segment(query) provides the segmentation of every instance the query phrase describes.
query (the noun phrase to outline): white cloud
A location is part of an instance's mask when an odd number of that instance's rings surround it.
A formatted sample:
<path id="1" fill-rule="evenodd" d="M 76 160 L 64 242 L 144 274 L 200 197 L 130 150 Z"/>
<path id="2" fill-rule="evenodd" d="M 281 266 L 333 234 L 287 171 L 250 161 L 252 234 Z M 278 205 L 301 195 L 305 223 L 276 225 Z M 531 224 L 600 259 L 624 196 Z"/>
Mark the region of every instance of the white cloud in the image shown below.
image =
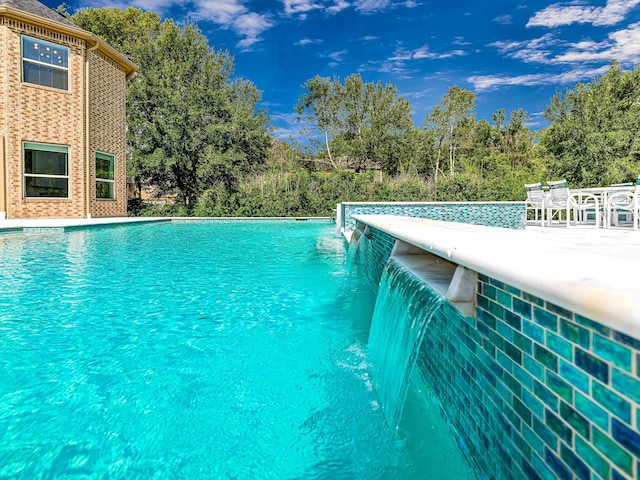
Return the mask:
<path id="1" fill-rule="evenodd" d="M 413 59 L 443 59 L 467 55 L 467 53 L 463 50 L 457 49 L 446 52 L 440 53 L 435 53 L 430 51 L 425 47 L 424 47 L 415 51 L 412 56 Z"/>
<path id="2" fill-rule="evenodd" d="M 325 14 L 334 15 L 346 9 L 351 8 L 362 14 L 369 14 L 402 7 L 412 9 L 422 4 L 415 0 L 405 0 L 394 2 L 391 0 L 280 0 L 284 7 L 284 14 L 287 16 L 297 16 L 300 20 L 305 20 L 310 12 L 315 11 L 320 11 Z M 163 1 L 161 0 L 147 0 L 150 1 Z"/>
<path id="3" fill-rule="evenodd" d="M 537 12 L 528 20 L 527 27 L 540 26 L 551 28 L 575 23 L 590 24 L 597 26 L 602 26 L 613 25 L 624 20 L 628 13 L 640 4 L 640 0 L 607 0 L 605 7 L 596 7 L 588 5 L 572 3 L 568 4 L 557 3 L 549 6 Z"/>
<path id="4" fill-rule="evenodd" d="M 506 15 L 501 15 L 494 18 L 493 19 L 492 21 L 498 23 L 505 25 L 511 24 L 513 21 L 513 19 L 511 15 L 505 14 Z"/>
<path id="5" fill-rule="evenodd" d="M 372 61 L 360 66 L 360 71 L 373 71 L 392 75 L 398 78 L 411 78 L 418 70 L 410 68 L 408 65 L 413 61 L 420 60 L 432 60 L 447 59 L 459 56 L 467 55 L 466 51 L 458 49 L 442 52 L 432 52 L 427 45 L 413 50 L 407 50 L 401 47 L 397 48 L 392 56 L 382 61 Z"/>
<path id="6" fill-rule="evenodd" d="M 260 34 L 274 25 L 268 16 L 250 11 L 245 5 L 245 0 L 194 0 L 184 3 L 180 3 L 175 0 L 134 0 L 127 2 L 123 0 L 107 0 L 107 3 L 96 4 L 97 7 L 125 8 L 131 6 L 154 11 L 163 14 L 168 13 L 172 7 L 179 6 L 188 12 L 188 19 L 195 21 L 209 21 L 219 25 L 224 29 L 232 30 L 242 38 L 237 45 L 242 48 L 247 48 L 260 40 Z M 87 5 L 91 5 L 96 0 L 89 0 Z"/>
<path id="7" fill-rule="evenodd" d="M 407 68 L 404 61 L 399 61 L 392 59 L 388 59 L 383 61 L 370 61 L 360 66 L 358 70 L 362 72 L 365 71 L 370 71 L 392 75 L 397 79 L 402 79 L 413 78 L 413 74 L 415 74 L 418 70 Z"/>
<path id="8" fill-rule="evenodd" d="M 591 69 L 576 69 L 556 74 L 528 74 L 515 76 L 501 75 L 484 75 L 470 77 L 466 80 L 473 84 L 476 91 L 490 91 L 502 86 L 528 86 L 551 85 L 563 85 L 594 78 L 605 73 L 609 70 L 609 65 Z"/>
<path id="9" fill-rule="evenodd" d="M 408 93 L 407 96 L 412 97 L 410 98 L 418 99 L 426 97 L 431 96 L 433 92 L 433 89 L 429 88 L 428 89 L 424 89 L 419 91 L 413 92 Z"/>
<path id="10" fill-rule="evenodd" d="M 583 40 L 570 44 L 559 40 L 552 34 L 547 34 L 541 37 L 525 41 L 499 41 L 487 45 L 495 48 L 505 57 L 520 60 L 526 63 L 557 64 L 564 63 L 605 62 L 616 60 L 622 63 L 635 64 L 640 63 L 640 21 L 618 31 L 611 32 L 606 40 L 598 42 L 591 40 Z M 559 54 L 558 49 L 563 49 Z"/>
<path id="11" fill-rule="evenodd" d="M 608 62 L 614 60 L 624 63 L 636 64 L 640 62 L 640 22 L 629 25 L 627 28 L 613 32 L 608 35 L 608 40 L 601 42 L 585 41 L 572 44 L 568 50 L 552 59 L 557 63 L 568 63 L 598 61 L 604 61 Z"/>
<path id="12" fill-rule="evenodd" d="M 342 50 L 330 53 L 326 55 L 324 55 L 332 60 L 332 61 L 327 64 L 332 68 L 333 68 L 343 63 L 343 57 L 349 52 L 345 49 Z"/>
<path id="13" fill-rule="evenodd" d="M 347 48 L 342 50 L 328 53 L 320 53 L 316 55 L 320 58 L 329 59 L 328 66 L 332 68 L 336 67 L 344 62 L 344 57 L 348 52 Z"/>
<path id="14" fill-rule="evenodd" d="M 259 35 L 264 31 L 270 28 L 273 24 L 269 21 L 265 15 L 262 15 L 252 12 L 236 17 L 233 23 L 233 28 L 235 32 L 244 37 L 238 44 L 239 47 L 245 48 L 250 46 L 259 41 L 260 41 Z"/>
<path id="15" fill-rule="evenodd" d="M 246 7 L 238 0 L 199 0 L 195 2 L 196 8 L 193 16 L 197 19 L 209 20 L 219 24 L 230 24 L 234 19 L 248 11 Z"/>
<path id="16" fill-rule="evenodd" d="M 89 0 L 81 3 L 83 4 L 77 8 L 79 9 L 88 7 L 103 8 L 112 8 L 125 9 L 130 6 L 132 6 L 147 10 L 152 10 L 156 12 L 167 12 L 171 7 L 175 6 L 175 0 L 135 0 L 131 1 L 123 0 L 108 0 L 104 1 L 96 0 Z"/>
<path id="17" fill-rule="evenodd" d="M 195 0 L 195 10 L 192 14 L 193 20 L 200 20 L 211 21 L 219 25 L 223 28 L 232 30 L 241 37 L 245 37 L 237 45 L 242 48 L 247 48 L 260 41 L 260 34 L 274 25 L 267 15 L 255 13 L 248 10 L 241 0 Z"/>
<path id="18" fill-rule="evenodd" d="M 330 6 L 326 7 L 326 11 L 329 13 L 334 14 L 338 13 L 343 10 L 349 7 L 350 7 L 350 3 L 344 0 L 334 0 L 332 4 Z"/>
<path id="19" fill-rule="evenodd" d="M 298 121 L 298 115 L 295 113 L 279 113 L 277 114 L 271 115 L 272 124 L 276 124 L 276 129 L 273 133 L 273 136 L 280 140 L 287 140 L 299 137 L 301 127 L 309 126 Z"/>
<path id="20" fill-rule="evenodd" d="M 467 55 L 467 52 L 459 49 L 438 53 L 430 51 L 429 46 L 424 46 L 417 49 L 410 51 L 400 48 L 396 50 L 393 57 L 389 57 L 389 61 L 403 61 L 426 59 L 445 59 L 454 57 Z"/>
<path id="21" fill-rule="evenodd" d="M 465 46 L 471 45 L 471 42 L 466 41 L 463 36 L 456 36 L 455 38 L 454 36 L 454 41 L 452 42 L 454 45 Z"/>
<path id="22" fill-rule="evenodd" d="M 314 0 L 283 0 L 285 14 L 290 15 L 305 13 L 314 10 L 322 8 L 322 5 L 318 3 Z"/>
<path id="23" fill-rule="evenodd" d="M 389 6 L 390 0 L 355 0 L 354 5 L 356 10 L 361 12 L 368 13 L 383 10 Z"/>
<path id="24" fill-rule="evenodd" d="M 350 0 L 281 0 L 284 7 L 284 12 L 286 16 L 292 16 L 297 15 L 301 20 L 305 20 L 307 17 L 309 12 L 316 10 L 321 10 L 325 13 L 332 14 L 336 14 L 352 6 Z M 363 0 L 367 2 L 372 0 Z"/>
<path id="25" fill-rule="evenodd" d="M 522 41 L 499 41 L 488 44 L 488 46 L 497 48 L 500 53 L 506 57 L 521 60 L 527 63 L 551 63 L 550 58 L 553 52 L 552 47 L 558 47 L 561 42 L 555 38 L 553 34 L 547 34 L 538 38 Z"/>
<path id="26" fill-rule="evenodd" d="M 295 43 L 297 44 L 295 45 L 304 46 L 312 44 L 318 44 L 323 43 L 324 39 L 314 39 L 304 38 Z"/>
<path id="27" fill-rule="evenodd" d="M 169 9 L 173 5 L 173 1 L 161 0 L 137 0 L 135 3 L 136 6 L 145 10 L 162 11 Z M 125 8 L 131 4 L 124 1 L 125 6 L 120 8 Z M 107 7 L 104 5 L 99 5 L 102 7 Z"/>

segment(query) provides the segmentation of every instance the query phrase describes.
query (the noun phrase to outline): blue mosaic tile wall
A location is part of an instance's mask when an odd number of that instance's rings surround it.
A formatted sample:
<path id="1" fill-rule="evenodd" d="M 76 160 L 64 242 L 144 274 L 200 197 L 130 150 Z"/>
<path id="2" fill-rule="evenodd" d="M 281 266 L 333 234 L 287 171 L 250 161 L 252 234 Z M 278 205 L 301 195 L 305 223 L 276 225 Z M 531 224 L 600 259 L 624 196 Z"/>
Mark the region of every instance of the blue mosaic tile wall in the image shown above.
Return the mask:
<path id="1" fill-rule="evenodd" d="M 371 229 L 371 238 L 363 238 L 361 234 L 358 230 L 354 230 L 351 242 L 359 242 L 358 247 L 358 253 L 355 262 L 356 268 L 359 268 L 373 288 L 375 293 L 377 293 L 379 283 L 383 273 L 385 266 L 394 246 L 396 239 L 390 235 L 377 229 Z"/>
<path id="2" fill-rule="evenodd" d="M 465 318 L 447 301 L 430 323 L 419 353 L 417 366 L 426 385 L 439 399 L 442 411 L 457 433 L 459 443 L 474 466 L 479 479 L 540 479 L 549 480 L 598 479 L 611 480 L 640 478 L 640 341 L 489 277 L 479 275 L 476 318 Z M 386 259 L 389 249 L 372 235 L 370 249 Z"/>
<path id="3" fill-rule="evenodd" d="M 355 221 L 351 216 L 359 214 L 383 214 L 394 215 L 462 223 L 517 229 L 524 229 L 526 222 L 526 204 L 522 202 L 455 203 L 399 203 L 342 203 L 344 227 L 345 231 L 353 231 L 355 227 Z"/>

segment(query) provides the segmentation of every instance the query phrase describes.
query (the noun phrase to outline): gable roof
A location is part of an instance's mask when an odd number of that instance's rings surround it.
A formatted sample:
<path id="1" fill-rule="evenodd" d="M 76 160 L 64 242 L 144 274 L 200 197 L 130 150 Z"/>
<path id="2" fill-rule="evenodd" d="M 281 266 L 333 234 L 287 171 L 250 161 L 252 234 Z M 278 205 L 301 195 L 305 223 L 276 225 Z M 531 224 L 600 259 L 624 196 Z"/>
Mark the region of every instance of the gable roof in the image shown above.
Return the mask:
<path id="1" fill-rule="evenodd" d="M 76 26 L 65 17 L 56 11 L 35 0 L 0 0 L 0 6 L 9 7 L 56 22 L 69 26 Z"/>
<path id="2" fill-rule="evenodd" d="M 125 56 L 106 43 L 96 35 L 79 27 L 63 16 L 56 11 L 35 0 L 0 0 L 0 17 L 8 17 L 13 18 L 81 39 L 88 43 L 90 47 L 94 47 L 111 59 L 124 68 L 127 78 L 137 71 L 138 67 Z"/>

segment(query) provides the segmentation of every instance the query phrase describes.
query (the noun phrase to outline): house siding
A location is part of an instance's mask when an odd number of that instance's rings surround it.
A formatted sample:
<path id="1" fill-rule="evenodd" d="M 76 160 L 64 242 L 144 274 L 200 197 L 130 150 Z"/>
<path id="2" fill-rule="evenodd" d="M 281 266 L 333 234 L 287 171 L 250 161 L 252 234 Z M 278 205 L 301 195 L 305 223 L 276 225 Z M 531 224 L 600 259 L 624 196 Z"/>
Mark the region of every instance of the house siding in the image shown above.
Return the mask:
<path id="1" fill-rule="evenodd" d="M 84 218 L 89 214 L 95 217 L 126 215 L 126 174 L 125 145 L 126 125 L 125 110 L 126 70 L 99 51 L 89 51 L 84 40 L 2 16 L 0 20 L 0 195 L 0 218 Z M 32 142 L 68 146 L 69 197 L 64 199 L 27 199 L 24 195 L 23 156 L 22 142 Z M 69 51 L 69 90 L 65 91 L 21 82 L 21 34 L 67 47 Z M 115 158 L 115 200 L 95 200 L 95 151 L 113 154 Z M 89 91 L 87 95 L 86 62 L 89 66 Z M 89 101 L 89 111 L 86 102 L 87 96 Z"/>
<path id="2" fill-rule="evenodd" d="M 127 207 L 126 174 L 126 123 L 125 98 L 126 94 L 125 73 L 123 69 L 99 52 L 89 52 L 90 115 L 89 119 L 90 137 L 90 184 L 91 214 L 95 217 L 125 216 Z M 96 180 L 95 157 L 96 152 L 108 153 L 115 156 L 115 198 L 111 200 L 96 200 L 96 191 L 95 184 Z"/>

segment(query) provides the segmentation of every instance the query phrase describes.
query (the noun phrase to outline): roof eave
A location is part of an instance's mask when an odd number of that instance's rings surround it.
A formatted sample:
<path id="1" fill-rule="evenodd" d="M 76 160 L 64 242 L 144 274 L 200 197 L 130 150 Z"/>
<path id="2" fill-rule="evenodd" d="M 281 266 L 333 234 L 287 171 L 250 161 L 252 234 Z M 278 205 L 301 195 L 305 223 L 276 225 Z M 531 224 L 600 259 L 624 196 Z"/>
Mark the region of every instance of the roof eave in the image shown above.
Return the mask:
<path id="1" fill-rule="evenodd" d="M 119 65 L 123 67 L 128 80 L 139 68 L 125 56 L 103 41 L 98 36 L 79 27 L 64 24 L 22 11 L 12 7 L 6 6 L 0 6 L 0 17 L 6 17 L 22 21 L 44 27 L 55 32 L 75 37 L 85 41 L 92 46 L 98 45 L 98 50 Z"/>

